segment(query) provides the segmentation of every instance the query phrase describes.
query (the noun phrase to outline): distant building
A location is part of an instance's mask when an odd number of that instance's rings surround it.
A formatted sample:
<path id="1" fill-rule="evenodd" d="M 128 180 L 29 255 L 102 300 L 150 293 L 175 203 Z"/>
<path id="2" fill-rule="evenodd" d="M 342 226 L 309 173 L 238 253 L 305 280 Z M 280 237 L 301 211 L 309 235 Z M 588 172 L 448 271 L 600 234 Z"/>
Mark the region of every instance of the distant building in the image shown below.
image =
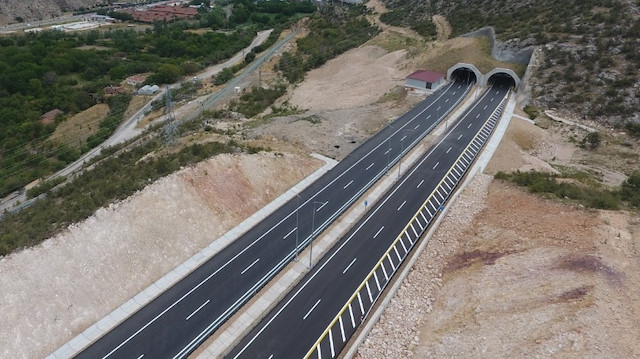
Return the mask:
<path id="1" fill-rule="evenodd" d="M 441 73 L 433 71 L 425 70 L 419 70 L 414 72 L 407 77 L 405 81 L 405 87 L 409 88 L 422 89 L 435 90 L 444 83 L 445 75 Z"/>
<path id="2" fill-rule="evenodd" d="M 137 21 L 148 23 L 152 23 L 158 21 L 169 21 L 181 19 L 188 19 L 192 18 L 198 14 L 198 9 L 196 8 L 175 6 L 157 5 L 144 10 L 136 10 L 130 9 L 122 10 L 122 12 L 130 14 Z"/>
<path id="3" fill-rule="evenodd" d="M 136 92 L 140 95 L 152 95 L 159 91 L 159 86 L 155 85 L 149 86 L 150 85 L 145 85 Z"/>
<path id="4" fill-rule="evenodd" d="M 61 110 L 56 108 L 43 114 L 40 118 L 41 123 L 45 125 L 50 124 L 55 122 L 55 118 L 59 115 L 63 115 L 65 113 Z"/>
<path id="5" fill-rule="evenodd" d="M 117 22 L 117 19 L 114 18 L 109 16 L 104 15 L 92 14 L 90 18 L 91 21 L 102 22 L 113 23 Z"/>
<path id="6" fill-rule="evenodd" d="M 137 86 L 143 83 L 147 78 L 147 76 L 143 75 L 134 75 L 126 78 L 126 83 L 132 86 Z"/>
<path id="7" fill-rule="evenodd" d="M 104 89 L 106 95 L 112 95 L 126 93 L 127 91 L 124 87 L 120 86 L 105 86 Z"/>

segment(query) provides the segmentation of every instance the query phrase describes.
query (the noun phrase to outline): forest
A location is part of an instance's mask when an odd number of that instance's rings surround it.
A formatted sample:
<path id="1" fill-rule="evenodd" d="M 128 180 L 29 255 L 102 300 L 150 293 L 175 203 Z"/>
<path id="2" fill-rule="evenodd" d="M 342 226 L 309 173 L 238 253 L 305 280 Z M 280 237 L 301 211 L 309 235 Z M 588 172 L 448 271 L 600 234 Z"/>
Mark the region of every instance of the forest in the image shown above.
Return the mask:
<path id="1" fill-rule="evenodd" d="M 251 1 L 235 0 L 231 15 L 227 18 L 222 8 L 216 6 L 207 12 L 201 12 L 195 20 L 170 22 L 158 22 L 144 31 L 123 28 L 70 33 L 59 31 L 47 31 L 10 36 L 0 38 L 0 198 L 17 190 L 33 180 L 46 176 L 63 167 L 78 157 L 57 149 L 61 144 L 48 141 L 56 126 L 67 118 L 105 100 L 103 87 L 110 85 L 117 85 L 129 76 L 141 73 L 151 73 L 146 83 L 165 84 L 175 82 L 210 65 L 223 61 L 250 44 L 257 31 L 291 21 L 294 14 L 307 14 L 316 10 L 310 3 L 263 2 L 256 4 Z M 79 149 L 84 152 L 97 145 L 119 125 L 126 107 L 110 105 L 111 112 L 100 128 L 100 134 L 92 138 Z M 53 109 L 59 109 L 65 113 L 50 124 L 42 124 L 40 116 Z M 209 29 L 213 30 L 195 33 L 192 29 Z"/>

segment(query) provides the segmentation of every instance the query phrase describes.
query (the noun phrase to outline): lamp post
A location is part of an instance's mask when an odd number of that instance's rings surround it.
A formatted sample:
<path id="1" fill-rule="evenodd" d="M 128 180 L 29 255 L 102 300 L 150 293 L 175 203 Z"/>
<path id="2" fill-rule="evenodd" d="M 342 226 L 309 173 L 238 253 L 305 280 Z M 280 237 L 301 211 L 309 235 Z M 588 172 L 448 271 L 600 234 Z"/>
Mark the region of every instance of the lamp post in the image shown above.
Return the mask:
<path id="1" fill-rule="evenodd" d="M 399 161 L 398 174 L 398 180 L 400 177 L 402 160 L 404 149 L 404 140 L 406 137 L 406 135 L 402 137 L 400 143 L 401 141 L 401 149 Z M 402 132 L 409 131 L 413 131 L 413 129 L 403 129 Z"/>
<path id="2" fill-rule="evenodd" d="M 311 234 L 312 238 L 309 244 L 310 244 L 309 266 L 309 269 L 313 268 L 312 267 L 312 259 L 313 239 L 313 235 L 315 231 L 315 213 L 317 212 L 316 205 L 319 204 L 323 206 L 327 204 L 328 202 L 313 201 L 312 225 L 312 230 Z"/>
<path id="3" fill-rule="evenodd" d="M 299 240 L 299 214 L 300 202 L 300 198 L 299 194 L 296 193 L 296 200 L 297 204 L 296 213 L 296 237 L 295 254 L 294 261 L 298 261 Z"/>

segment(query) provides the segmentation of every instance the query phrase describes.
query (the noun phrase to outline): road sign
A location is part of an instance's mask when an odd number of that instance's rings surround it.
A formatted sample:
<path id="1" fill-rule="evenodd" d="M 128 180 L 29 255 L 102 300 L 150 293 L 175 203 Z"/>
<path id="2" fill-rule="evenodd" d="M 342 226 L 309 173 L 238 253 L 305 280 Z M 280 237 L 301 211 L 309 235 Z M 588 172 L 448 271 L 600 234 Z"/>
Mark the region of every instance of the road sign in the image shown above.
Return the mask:
<path id="1" fill-rule="evenodd" d="M 366 209 L 368 205 L 368 201 L 366 200 L 364 200 L 364 204 L 365 208 Z"/>
<path id="2" fill-rule="evenodd" d="M 440 205 L 439 209 L 440 211 L 444 211 L 445 207 L 444 205 Z"/>

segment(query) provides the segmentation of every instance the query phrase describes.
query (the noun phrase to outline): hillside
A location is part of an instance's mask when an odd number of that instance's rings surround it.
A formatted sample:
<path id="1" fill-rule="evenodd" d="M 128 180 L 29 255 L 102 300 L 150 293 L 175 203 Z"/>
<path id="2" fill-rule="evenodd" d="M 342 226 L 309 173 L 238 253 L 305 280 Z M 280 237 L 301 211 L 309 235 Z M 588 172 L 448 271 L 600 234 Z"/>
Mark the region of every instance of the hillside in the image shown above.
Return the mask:
<path id="1" fill-rule="evenodd" d="M 90 8 L 106 2 L 103 0 L 46 0 L 32 1 L 10 0 L 4 0 L 0 2 L 0 25 L 5 25 L 18 22 L 24 22 L 45 20 L 62 15 L 62 13 L 76 10 L 82 8 Z"/>
<path id="2" fill-rule="evenodd" d="M 541 64 L 534 75 L 532 105 L 542 109 L 562 107 L 581 119 L 627 126 L 628 130 L 638 132 L 640 117 L 636 110 L 640 104 L 639 96 L 640 77 L 635 65 L 640 58 L 637 49 L 640 35 L 639 10 L 637 1 L 623 0 L 554 1 L 550 0 L 505 1 L 448 1 L 384 0 L 385 5 L 392 11 L 381 19 L 397 25 L 413 26 L 435 15 L 444 15 L 451 24 L 453 36 L 457 36 L 488 26 L 494 27 L 498 39 L 513 49 L 532 45 L 542 47 Z"/>

